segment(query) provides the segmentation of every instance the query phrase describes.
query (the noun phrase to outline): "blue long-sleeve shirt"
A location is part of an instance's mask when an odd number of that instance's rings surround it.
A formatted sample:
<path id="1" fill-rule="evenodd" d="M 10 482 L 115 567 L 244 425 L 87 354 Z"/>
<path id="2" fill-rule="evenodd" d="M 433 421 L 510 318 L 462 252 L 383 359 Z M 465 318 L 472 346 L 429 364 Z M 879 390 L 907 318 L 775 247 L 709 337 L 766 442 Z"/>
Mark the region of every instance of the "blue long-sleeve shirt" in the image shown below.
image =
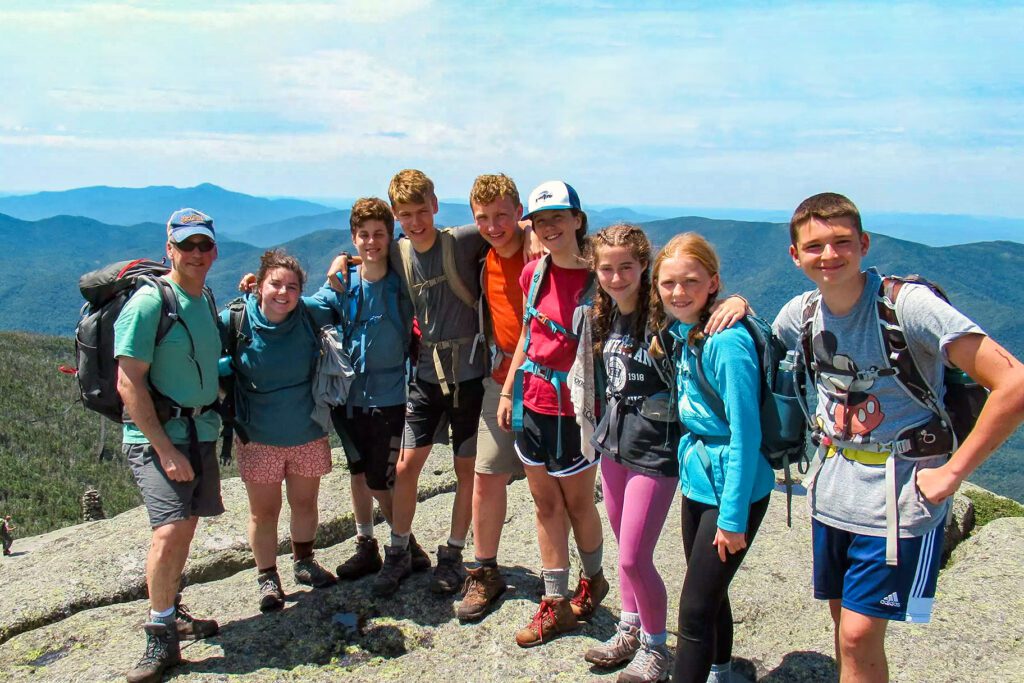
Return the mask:
<path id="1" fill-rule="evenodd" d="M 708 337 L 703 348 L 703 367 L 707 380 L 723 400 L 727 422 L 720 420 L 707 403 L 696 380 L 696 354 L 684 343 L 691 326 L 677 321 L 670 329 L 670 333 L 683 344 L 685 349 L 677 367 L 678 406 L 680 419 L 687 429 L 679 444 L 680 486 L 683 495 L 691 500 L 719 507 L 718 527 L 726 531 L 745 532 L 751 503 L 759 500 L 770 493 L 774 485 L 774 474 L 760 450 L 761 434 L 758 399 L 760 376 L 754 343 L 746 330 L 739 325 Z M 707 471 L 700 449 L 706 452 L 711 472 Z"/>
<path id="2" fill-rule="evenodd" d="M 341 318 L 340 298 L 323 289 L 314 297 L 302 297 L 296 309 L 283 321 L 276 324 L 269 322 L 260 310 L 255 295 L 246 296 L 246 321 L 241 332 L 249 341 L 240 343 L 236 359 L 233 364 L 236 377 L 236 419 L 249 440 L 275 446 L 297 446 L 323 437 L 327 434 L 311 417 L 313 410 L 312 382 L 319 350 L 317 332 L 322 326 L 334 324 Z M 230 313 L 226 308 L 220 315 L 222 324 L 228 326 Z"/>

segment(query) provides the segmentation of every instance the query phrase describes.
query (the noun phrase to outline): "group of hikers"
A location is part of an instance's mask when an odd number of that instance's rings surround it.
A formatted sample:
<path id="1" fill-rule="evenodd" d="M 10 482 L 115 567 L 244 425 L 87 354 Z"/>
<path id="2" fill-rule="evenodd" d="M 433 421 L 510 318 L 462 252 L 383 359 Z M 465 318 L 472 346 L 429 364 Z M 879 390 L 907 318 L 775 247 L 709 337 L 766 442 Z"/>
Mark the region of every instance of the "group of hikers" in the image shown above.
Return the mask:
<path id="1" fill-rule="evenodd" d="M 199 517 L 223 513 L 216 452 L 219 376 L 233 376 L 235 452 L 250 503 L 249 537 L 257 567 L 258 607 L 265 612 L 285 605 L 276 552 L 283 483 L 291 513 L 292 566 L 296 582 L 319 588 L 367 576 L 377 596 L 392 596 L 412 572 L 432 571 L 428 588 L 440 594 L 462 593 L 455 612 L 462 622 L 481 620 L 507 589 L 498 561 L 509 483 L 525 477 L 534 502 L 543 592 L 536 614 L 514 637 L 520 647 L 540 646 L 590 618 L 609 591 L 595 483 L 600 469 L 605 511 L 618 546 L 619 624 L 613 636 L 582 654 L 597 667 L 621 666 L 618 681 L 730 682 L 733 637 L 729 587 L 764 518 L 776 477 L 761 451 L 761 360 L 742 318 L 751 313 L 745 298 L 724 296 L 718 256 L 709 241 L 694 233 L 676 235 L 656 253 L 641 227 L 619 223 L 591 234 L 578 194 L 564 181 L 545 182 L 530 193 L 525 210 L 513 180 L 502 174 L 478 176 L 468 197 L 475 225 L 441 230 L 433 225 L 438 206 L 433 184 L 420 170 L 402 170 L 391 181 L 388 200 L 361 198 L 351 208 L 352 254 L 336 256 L 319 291 L 305 298 L 306 274 L 294 256 L 270 249 L 239 286 L 248 293 L 217 314 L 204 284 L 218 251 L 213 219 L 194 208 L 174 212 L 167 224 L 168 283 L 177 302 L 177 322 L 159 335 L 163 287 L 139 287 L 114 325 L 118 391 L 125 405 L 124 448 L 148 510 L 153 533 L 146 572 L 150 603 L 146 652 L 127 680 L 152 681 L 181 660 L 179 641 L 216 634 L 217 622 L 193 617 L 180 602 L 179 583 Z M 880 341 L 878 301 L 883 278 L 860 265 L 871 244 L 854 203 L 841 195 L 825 192 L 801 202 L 790 223 L 790 257 L 816 287 L 785 304 L 773 328 L 789 350 L 805 350 L 815 392 L 816 456 L 806 483 L 812 520 L 814 596 L 828 601 L 835 627 L 836 660 L 843 681 L 886 681 L 885 631 L 889 620 L 928 622 L 937 577 L 947 508 L 957 487 L 1024 420 L 1024 366 L 967 318 L 924 285 L 905 283 L 890 301 L 920 374 L 941 393 L 944 369 L 955 365 L 991 392 L 973 430 L 954 452 L 922 455 L 908 433 L 933 420 L 935 406 L 919 403 L 896 382 Z M 357 533 L 354 553 L 332 572 L 315 558 L 319 483 L 332 467 L 328 433 L 334 429 L 345 447 Z M 418 478 L 434 443 L 450 440 L 457 485 L 448 533 L 432 559 L 414 536 Z M 667 593 L 653 555 L 677 489 L 682 493 L 682 535 L 686 564 L 674 657 L 667 647 Z M 344 402 L 325 413 L 314 394 L 324 333 L 334 329 L 354 373 Z M 374 503 L 391 530 L 383 551 L 374 529 Z M 574 539 L 582 567 L 571 591 L 569 536 Z M 473 559 L 463 557 L 471 525 Z M 395 240 L 396 219 L 405 238 Z"/>

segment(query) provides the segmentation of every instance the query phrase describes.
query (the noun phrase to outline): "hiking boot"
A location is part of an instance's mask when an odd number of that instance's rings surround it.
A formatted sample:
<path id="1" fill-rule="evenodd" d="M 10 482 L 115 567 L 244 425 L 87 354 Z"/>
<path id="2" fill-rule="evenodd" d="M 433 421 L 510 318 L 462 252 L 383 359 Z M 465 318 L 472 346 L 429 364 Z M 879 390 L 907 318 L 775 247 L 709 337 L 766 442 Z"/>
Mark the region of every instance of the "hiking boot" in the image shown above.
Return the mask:
<path id="1" fill-rule="evenodd" d="M 563 596 L 544 596 L 536 613 L 529 624 L 517 632 L 515 637 L 517 645 L 524 648 L 536 646 L 549 641 L 558 635 L 572 630 L 578 627 L 578 622 L 570 606 L 568 599 Z"/>
<path id="2" fill-rule="evenodd" d="M 355 554 L 336 568 L 337 578 L 341 580 L 355 580 L 378 572 L 383 564 L 377 539 L 372 537 L 357 536 Z"/>
<path id="3" fill-rule="evenodd" d="M 571 599 L 571 609 L 578 620 L 585 621 L 589 619 L 609 591 L 609 585 L 603 574 L 603 570 L 599 570 L 591 579 L 584 578 L 581 572 L 578 584 Z"/>
<path id="4" fill-rule="evenodd" d="M 381 569 L 373 580 L 371 587 L 375 595 L 385 597 L 392 595 L 398 588 L 401 582 L 412 573 L 410 549 L 391 546 L 386 546 L 383 564 Z"/>
<path id="5" fill-rule="evenodd" d="M 211 619 L 199 619 L 191 615 L 187 607 L 181 603 L 179 594 L 176 600 L 176 624 L 179 640 L 198 640 L 215 635 L 219 630 L 218 622 Z"/>
<path id="6" fill-rule="evenodd" d="M 411 554 L 411 571 L 419 573 L 431 569 L 432 564 L 429 556 L 425 549 L 417 543 L 414 534 L 410 534 L 409 541 L 409 547 Z"/>
<path id="7" fill-rule="evenodd" d="M 643 643 L 640 649 L 627 667 L 619 673 L 615 683 L 654 683 L 669 680 L 671 671 L 672 659 L 666 645 L 651 645 L 647 643 Z"/>
<path id="8" fill-rule="evenodd" d="M 462 621 L 476 621 L 482 618 L 487 613 L 488 609 L 505 591 L 507 587 L 504 578 L 497 567 L 480 567 L 468 570 L 464 586 L 464 597 L 457 607 L 457 616 Z"/>
<path id="9" fill-rule="evenodd" d="M 454 593 L 461 587 L 463 580 L 462 550 L 446 545 L 438 546 L 437 561 L 430 584 L 430 590 L 435 593 L 446 594 Z"/>
<path id="10" fill-rule="evenodd" d="M 641 647 L 639 627 L 619 622 L 616 633 L 602 644 L 587 650 L 584 657 L 587 662 L 603 668 L 611 668 L 630 660 Z"/>
<path id="11" fill-rule="evenodd" d="M 128 683 L 147 683 L 161 681 L 164 670 L 181 663 L 180 647 L 176 629 L 162 622 L 148 622 L 143 625 L 147 638 L 146 652 L 135 666 L 126 675 Z"/>
<path id="12" fill-rule="evenodd" d="M 260 600 L 259 605 L 260 611 L 265 613 L 283 608 L 285 597 L 281 584 L 280 577 L 276 571 L 270 571 L 258 575 L 257 580 L 259 587 Z"/>
<path id="13" fill-rule="evenodd" d="M 296 582 L 316 588 L 322 588 L 335 585 L 337 581 L 336 577 L 332 574 L 317 561 L 313 555 L 311 555 L 299 560 L 293 562 L 294 577 Z"/>

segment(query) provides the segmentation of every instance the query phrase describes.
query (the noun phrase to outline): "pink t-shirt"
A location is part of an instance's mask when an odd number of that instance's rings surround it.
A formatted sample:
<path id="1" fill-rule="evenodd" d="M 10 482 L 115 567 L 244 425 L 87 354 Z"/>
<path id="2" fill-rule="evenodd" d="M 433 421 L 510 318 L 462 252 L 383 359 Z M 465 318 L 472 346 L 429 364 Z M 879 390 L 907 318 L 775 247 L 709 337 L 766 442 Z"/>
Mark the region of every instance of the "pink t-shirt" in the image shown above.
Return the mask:
<path id="1" fill-rule="evenodd" d="M 549 261 L 543 281 L 539 285 L 535 306 L 543 314 L 566 329 L 572 331 L 573 315 L 580 298 L 590 279 L 590 271 L 584 268 L 570 269 L 560 267 Z M 541 365 L 560 371 L 568 371 L 574 361 L 578 344 L 577 340 L 553 331 L 534 316 L 530 321 L 530 343 L 527 353 L 528 358 Z M 524 405 L 538 414 L 559 415 L 558 399 L 552 384 L 544 379 L 526 372 L 524 382 Z M 533 275 L 540 261 L 536 259 L 526 264 L 519 279 L 524 293 L 528 293 Z M 574 415 L 567 384 L 563 383 L 562 390 L 561 415 Z"/>

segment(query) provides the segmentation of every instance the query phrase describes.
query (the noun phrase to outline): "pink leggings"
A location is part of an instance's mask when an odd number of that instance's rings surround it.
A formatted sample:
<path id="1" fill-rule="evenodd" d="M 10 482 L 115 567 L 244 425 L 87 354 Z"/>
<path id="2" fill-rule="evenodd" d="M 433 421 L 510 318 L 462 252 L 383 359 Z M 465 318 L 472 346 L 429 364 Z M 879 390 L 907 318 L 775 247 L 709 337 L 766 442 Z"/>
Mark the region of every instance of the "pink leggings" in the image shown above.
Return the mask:
<path id="1" fill-rule="evenodd" d="M 666 631 L 667 594 L 664 583 L 654 564 L 654 550 L 678 486 L 678 478 L 647 475 L 639 473 L 615 462 L 612 457 L 601 457 L 602 488 L 609 521 L 619 546 L 619 573 L 622 611 L 639 613 L 642 630 L 652 636 Z"/>

